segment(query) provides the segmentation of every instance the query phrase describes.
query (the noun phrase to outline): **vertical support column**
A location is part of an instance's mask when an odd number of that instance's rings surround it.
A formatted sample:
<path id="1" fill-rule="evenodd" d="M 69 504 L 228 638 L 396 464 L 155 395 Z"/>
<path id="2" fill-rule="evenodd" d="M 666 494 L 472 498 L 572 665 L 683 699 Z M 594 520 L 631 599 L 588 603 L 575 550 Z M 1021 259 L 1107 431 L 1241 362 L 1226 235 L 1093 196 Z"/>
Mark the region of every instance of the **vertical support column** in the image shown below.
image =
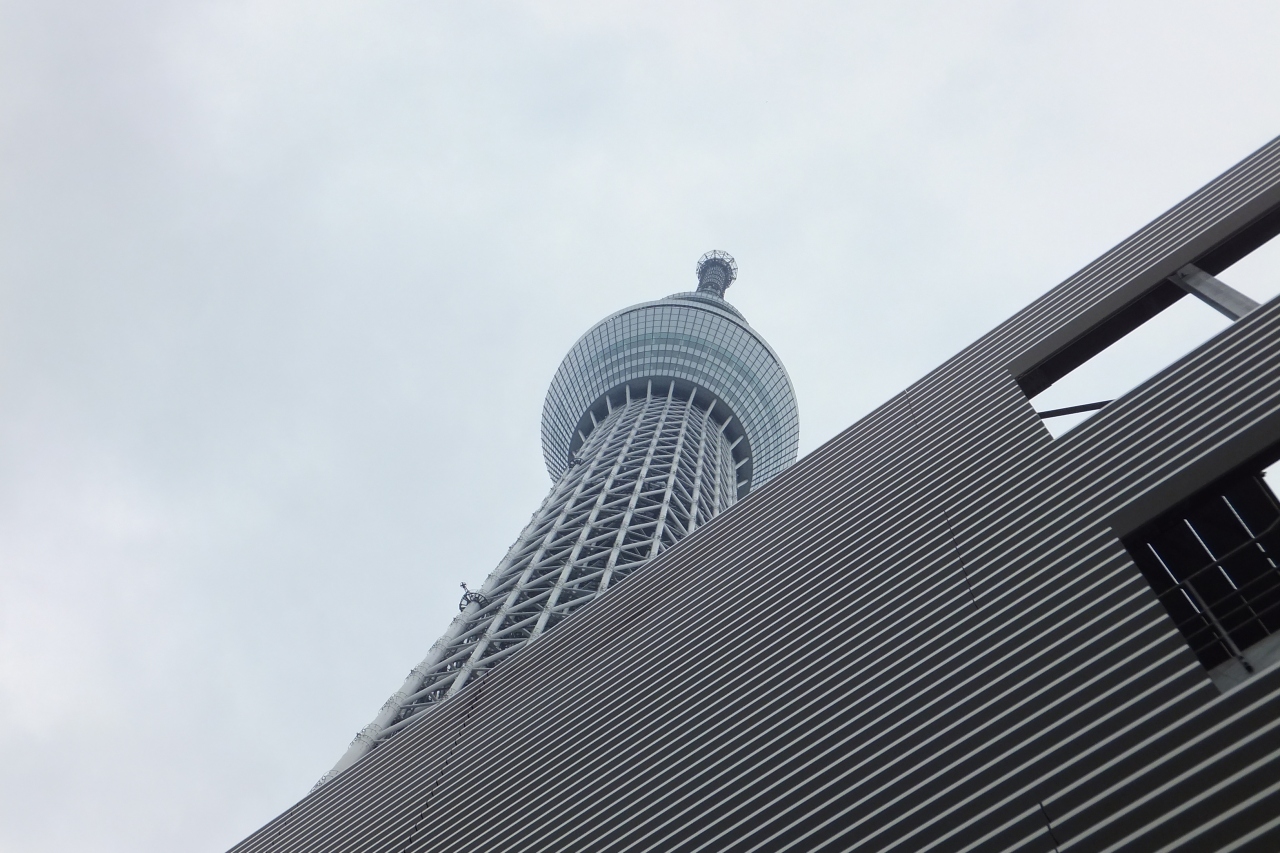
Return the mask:
<path id="1" fill-rule="evenodd" d="M 651 560 L 659 552 L 665 528 L 677 475 L 682 461 L 681 457 L 689 424 L 694 408 L 695 388 L 686 404 L 684 415 L 681 421 L 673 453 L 671 467 L 666 480 L 663 497 L 648 556 Z"/>
<path id="2" fill-rule="evenodd" d="M 712 404 L 703 414 L 701 418 L 699 442 L 691 499 L 690 517 L 688 528 L 690 534 L 695 531 L 701 522 L 702 515 L 701 504 L 708 443 L 712 441 L 719 443 L 720 437 L 718 431 L 713 437 L 711 427 L 715 423 L 711 416 L 717 403 L 713 400 Z"/>

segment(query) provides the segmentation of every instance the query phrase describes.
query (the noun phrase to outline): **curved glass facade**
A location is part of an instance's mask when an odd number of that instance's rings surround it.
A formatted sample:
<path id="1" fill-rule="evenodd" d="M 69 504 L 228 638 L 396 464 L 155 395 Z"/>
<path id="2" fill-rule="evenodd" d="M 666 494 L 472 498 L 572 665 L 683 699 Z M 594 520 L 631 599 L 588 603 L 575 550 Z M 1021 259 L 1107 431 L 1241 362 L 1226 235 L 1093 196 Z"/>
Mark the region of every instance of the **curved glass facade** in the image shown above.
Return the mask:
<path id="1" fill-rule="evenodd" d="M 746 433 L 739 454 L 744 476 L 743 492 L 768 480 L 795 460 L 798 449 L 798 408 L 789 377 L 775 353 L 728 302 L 707 292 L 683 293 L 624 309 L 595 325 L 572 348 L 553 377 L 545 402 L 542 423 L 543 456 L 552 479 L 563 476 L 573 455 L 626 386 L 635 388 L 637 383 L 675 381 L 711 395 L 740 426 L 730 426 L 729 435 Z"/>

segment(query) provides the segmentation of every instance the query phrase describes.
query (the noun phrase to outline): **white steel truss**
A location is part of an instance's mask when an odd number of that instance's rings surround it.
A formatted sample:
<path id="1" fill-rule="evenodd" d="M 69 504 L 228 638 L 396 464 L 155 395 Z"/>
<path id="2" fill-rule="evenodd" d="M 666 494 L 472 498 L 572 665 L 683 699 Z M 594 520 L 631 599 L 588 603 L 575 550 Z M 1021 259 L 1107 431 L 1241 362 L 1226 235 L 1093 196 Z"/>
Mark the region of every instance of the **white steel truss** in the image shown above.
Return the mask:
<path id="1" fill-rule="evenodd" d="M 318 784 L 323 784 L 433 707 L 497 665 L 733 503 L 739 490 L 737 472 L 747 460 L 733 461 L 734 445 L 724 434 L 733 416 L 710 397 L 699 402 L 697 388 L 683 398 L 673 381 L 655 388 L 650 380 L 634 390 L 628 384 L 606 397 L 607 415 L 599 420 L 591 414 L 594 426 L 562 476 L 505 557 L 478 592 L 465 593 L 459 615 L 368 727 L 359 733 L 342 759 Z"/>

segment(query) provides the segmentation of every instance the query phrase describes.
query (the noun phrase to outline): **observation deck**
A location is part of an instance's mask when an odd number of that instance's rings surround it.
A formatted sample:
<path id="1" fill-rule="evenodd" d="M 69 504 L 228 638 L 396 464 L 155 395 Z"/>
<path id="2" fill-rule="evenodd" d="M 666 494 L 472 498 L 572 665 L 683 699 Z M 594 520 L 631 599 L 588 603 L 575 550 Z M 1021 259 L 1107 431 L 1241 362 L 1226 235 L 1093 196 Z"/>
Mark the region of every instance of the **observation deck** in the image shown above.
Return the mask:
<path id="1" fill-rule="evenodd" d="M 600 321 L 578 340 L 565 357 L 551 382 L 543 408 L 542 441 L 547 470 L 554 481 L 560 479 L 596 426 L 630 395 L 645 394 L 650 382 L 665 389 L 674 382 L 676 394 L 713 411 L 734 446 L 739 498 L 777 474 L 795 460 L 798 449 L 798 412 L 794 390 L 780 359 L 737 309 L 724 300 L 723 293 L 736 276 L 736 266 L 727 254 L 713 251 L 698 262 L 699 290 L 631 306 Z"/>

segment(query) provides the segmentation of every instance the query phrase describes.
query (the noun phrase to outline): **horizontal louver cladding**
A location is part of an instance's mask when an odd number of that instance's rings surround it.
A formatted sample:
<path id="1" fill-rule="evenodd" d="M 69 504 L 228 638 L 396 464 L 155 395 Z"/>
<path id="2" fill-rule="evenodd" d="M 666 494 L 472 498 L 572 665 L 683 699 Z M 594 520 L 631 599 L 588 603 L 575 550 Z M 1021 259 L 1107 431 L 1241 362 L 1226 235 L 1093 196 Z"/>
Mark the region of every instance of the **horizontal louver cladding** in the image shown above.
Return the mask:
<path id="1" fill-rule="evenodd" d="M 248 850 L 911 850 L 1133 851 L 1279 848 L 1280 670 L 1271 670 L 1219 695 L 1110 527 L 1117 511 L 1280 414 L 1280 304 L 1268 304 L 1055 442 L 1013 380 L 1011 365 L 1103 303 L 1206 252 L 1279 190 L 1274 143 L 1077 275 L 690 537 L 441 709 L 240 846 Z"/>

